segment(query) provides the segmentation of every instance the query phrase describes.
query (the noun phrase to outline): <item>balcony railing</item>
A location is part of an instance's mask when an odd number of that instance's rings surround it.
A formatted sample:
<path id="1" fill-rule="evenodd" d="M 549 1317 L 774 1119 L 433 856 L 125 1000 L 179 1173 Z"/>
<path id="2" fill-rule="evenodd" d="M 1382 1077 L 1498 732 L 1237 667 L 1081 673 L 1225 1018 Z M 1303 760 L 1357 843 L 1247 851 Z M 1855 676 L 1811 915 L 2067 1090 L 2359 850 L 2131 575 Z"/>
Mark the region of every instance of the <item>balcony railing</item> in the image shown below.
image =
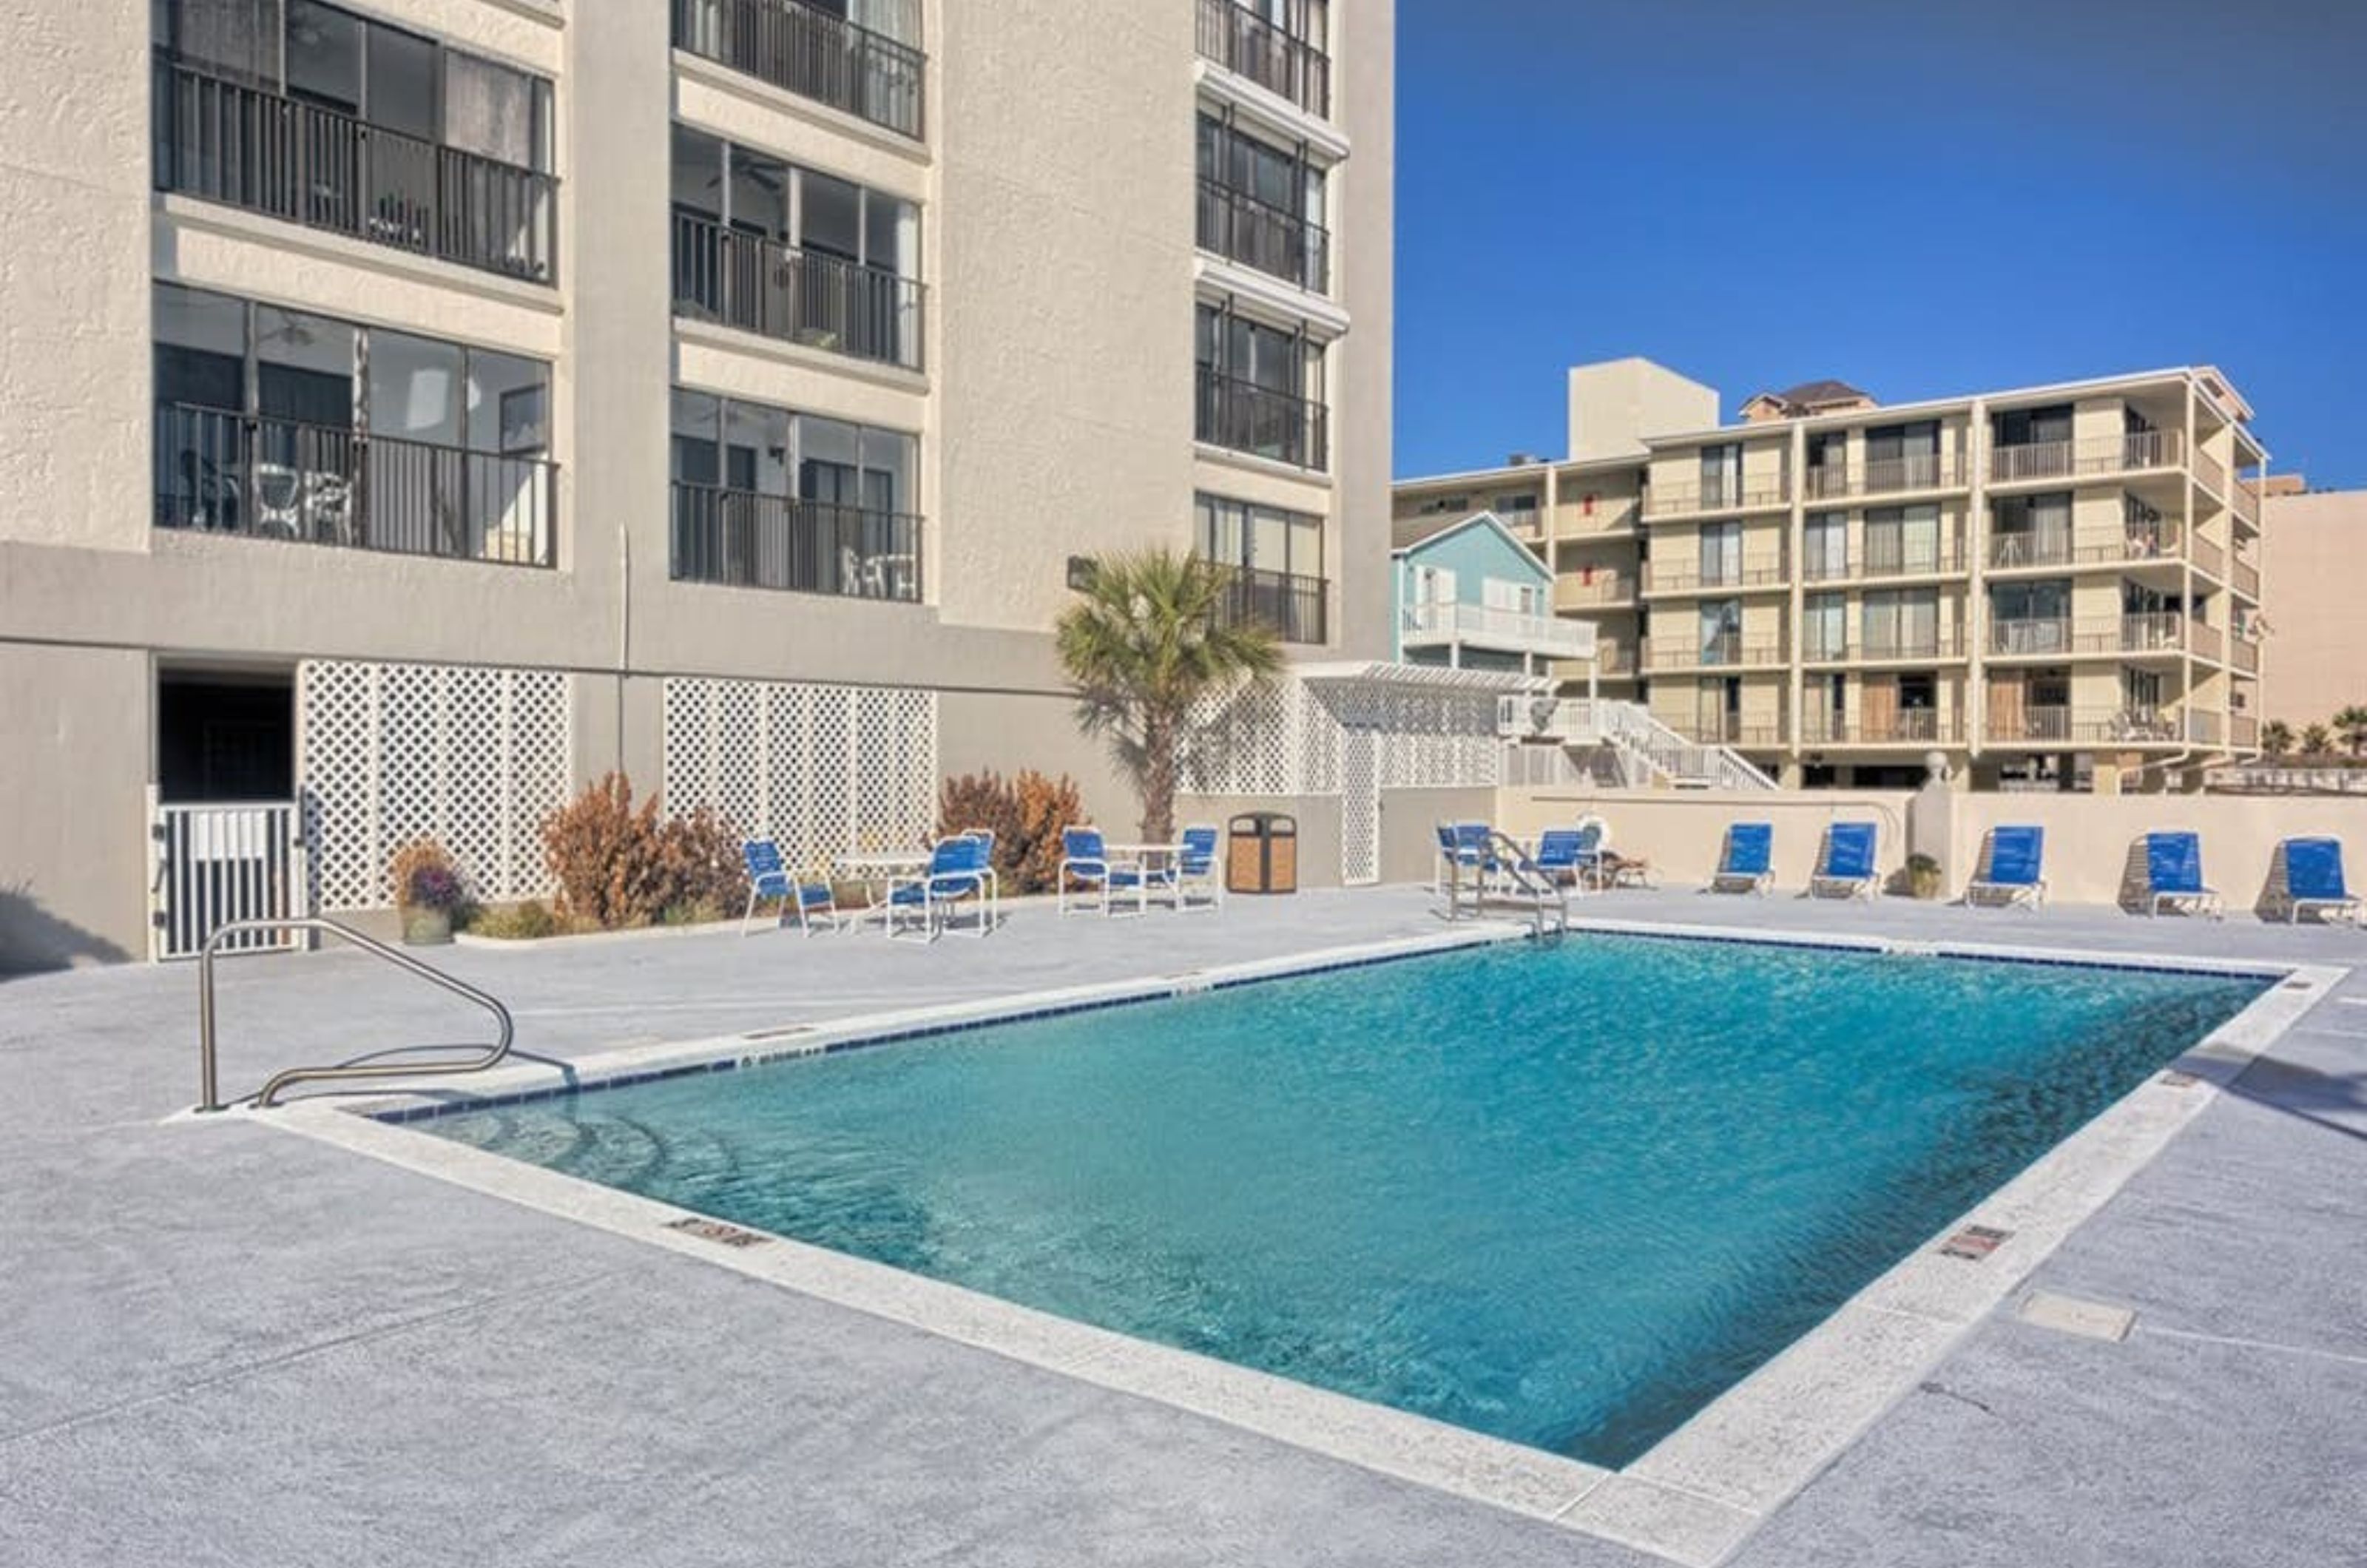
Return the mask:
<path id="1" fill-rule="evenodd" d="M 2193 453 L 2191 464 L 2195 476 L 2206 489 L 2218 495 L 2225 497 L 2229 495 L 2226 468 L 2216 457 L 2206 452 L 2198 449 Z"/>
<path id="2" fill-rule="evenodd" d="M 1783 664 L 1787 657 L 1781 640 L 1745 639 L 1734 634 L 1704 638 L 1648 638 L 1641 644 L 1643 667 L 1650 671 L 1736 667 L 1761 667 Z"/>
<path id="3" fill-rule="evenodd" d="M 2244 596 L 2258 601 L 2260 592 L 2260 579 L 2258 568 L 2237 556 L 2232 559 L 2230 581 L 2235 590 Z"/>
<path id="4" fill-rule="evenodd" d="M 2229 717 L 2229 743 L 2238 748 L 2248 750 L 2257 749 L 2259 742 L 2259 721 L 2256 715 L 2246 714 L 2231 714 Z"/>
<path id="5" fill-rule="evenodd" d="M 1563 538 L 1631 533 L 1636 529 L 1641 511 L 1640 502 L 1633 500 L 1597 500 L 1590 509 L 1585 501 L 1564 501 L 1555 509 L 1555 532 Z"/>
<path id="6" fill-rule="evenodd" d="M 676 482 L 674 486 L 671 566 L 674 581 L 917 603 L 922 598 L 922 520 L 917 517 L 801 499 Z"/>
<path id="7" fill-rule="evenodd" d="M 1196 439 L 1221 447 L 1316 470 L 1328 468 L 1328 411 L 1322 402 L 1226 375 L 1204 365 L 1197 369 Z"/>
<path id="8" fill-rule="evenodd" d="M 2183 739 L 2192 742 L 2215 745 L 2222 743 L 2225 728 L 2223 716 L 2216 711 L 2189 709 L 2176 716 L 2183 719 Z"/>
<path id="9" fill-rule="evenodd" d="M 677 213 L 674 221 L 673 292 L 675 313 L 853 357 L 919 369 L 922 364 L 923 289 L 919 282 L 891 271 L 732 230 L 704 217 Z"/>
<path id="10" fill-rule="evenodd" d="M 2240 673 L 2257 675 L 2260 669 L 2260 654 L 2259 645 L 2239 633 L 2230 638 L 2229 644 L 2234 668 Z"/>
<path id="11" fill-rule="evenodd" d="M 228 81 L 160 55 L 154 62 L 154 183 L 157 188 L 270 216 L 319 230 L 500 275 L 547 284 L 555 280 L 557 180 L 549 175 L 400 133 L 253 85 Z"/>
<path id="12" fill-rule="evenodd" d="M 1754 749 L 1778 748 L 1786 743 L 1787 727 L 1782 720 L 1750 720 L 1738 716 L 1715 716 L 1670 725 L 1680 735 L 1701 745 Z"/>
<path id="13" fill-rule="evenodd" d="M 2133 706 L 2116 711 L 2081 710 L 2060 706 L 2038 706 L 2000 713 L 1993 707 L 1986 726 L 1988 740 L 2006 743 L 2169 745 L 2180 742 L 2185 727 L 2175 710 Z"/>
<path id="14" fill-rule="evenodd" d="M 2189 646 L 2184 615 L 2169 613 L 2125 615 L 2115 620 L 2072 621 L 2062 618 L 1999 620 L 1992 623 L 1989 651 L 1993 656 L 2017 657 L 2140 653 L 2178 653 Z"/>
<path id="15" fill-rule="evenodd" d="M 1658 517 L 1687 513 L 1775 508 L 1787 504 L 1790 499 L 1789 484 L 1783 475 L 1752 476 L 1737 479 L 1707 479 L 1695 483 L 1677 483 L 1651 487 L 1644 496 L 1643 510 L 1646 516 Z"/>
<path id="16" fill-rule="evenodd" d="M 1245 568 L 1231 568 L 1218 616 L 1228 625 L 1263 624 L 1272 628 L 1283 642 L 1320 645 L 1328 639 L 1328 581 L 1322 578 Z"/>
<path id="17" fill-rule="evenodd" d="M 1593 627 L 1584 622 L 1484 605 L 1457 603 L 1416 603 L 1401 610 L 1402 635 L 1408 643 L 1461 642 L 1568 659 L 1587 659 L 1594 648 Z"/>
<path id="18" fill-rule="evenodd" d="M 1235 0 L 1200 0 L 1197 49 L 1201 56 L 1259 85 L 1321 119 L 1331 118 L 1331 63 L 1325 52 Z"/>
<path id="19" fill-rule="evenodd" d="M 844 111 L 917 140 L 923 136 L 925 58 L 923 51 L 800 0 L 674 0 L 673 41 L 676 48 L 714 61 L 790 93 Z"/>
<path id="20" fill-rule="evenodd" d="M 176 403 L 154 409 L 154 519 L 156 526 L 448 558 L 548 567 L 555 560 L 552 511 L 556 468 L 546 458 L 505 456 Z"/>
<path id="21" fill-rule="evenodd" d="M 1567 574 L 1557 580 L 1555 593 L 1557 605 L 1565 608 L 1582 608 L 1629 604 L 1635 601 L 1638 588 L 1634 578 L 1609 571 L 1597 571 L 1590 577 Z"/>
<path id="22" fill-rule="evenodd" d="M 1958 488 L 1967 484 L 1970 466 L 1964 453 L 1931 453 L 1870 460 L 1855 469 L 1836 460 L 1809 468 L 1806 494 L 1812 499 L 1830 499 Z"/>
<path id="23" fill-rule="evenodd" d="M 1947 538 L 1927 545 L 1869 538 L 1860 557 L 1846 558 L 1811 557 L 1803 574 L 1804 581 L 1825 582 L 1886 578 L 1954 574 L 1965 570 L 1965 554 L 1961 538 Z"/>
<path id="24" fill-rule="evenodd" d="M 1784 586 L 1791 581 L 1787 560 L 1778 558 L 1729 562 L 1714 559 L 1689 565 L 1664 566 L 1648 560 L 1640 567 L 1640 581 L 1644 592 L 1671 592 L 1738 588 Z"/>
<path id="25" fill-rule="evenodd" d="M 2254 481 L 2239 479 L 2235 483 L 2231 499 L 2233 509 L 2238 518 L 2256 528 L 2259 525 L 2261 502 L 2259 488 Z"/>
<path id="26" fill-rule="evenodd" d="M 1804 715 L 1802 739 L 1803 745 L 1923 745 L 1955 742 L 1960 728 L 1954 716 L 1930 709 L 1901 710 L 1886 720 L 1852 719 L 1823 710 L 1812 709 Z"/>
<path id="27" fill-rule="evenodd" d="M 1211 179 L 1199 180 L 1197 243 L 1199 247 L 1320 295 L 1329 288 L 1329 232 L 1317 222 Z"/>
<path id="28" fill-rule="evenodd" d="M 2197 569 L 2224 581 L 2226 575 L 2225 551 L 2217 544 L 2198 536 L 2191 541 L 2190 555 Z"/>
<path id="29" fill-rule="evenodd" d="M 2195 656 L 2223 662 L 2226 660 L 2225 646 L 2226 637 L 2223 627 L 2211 625 L 2199 618 L 2188 617 L 2185 626 L 2185 648 Z M 2159 619 L 2165 617 L 2144 617 L 2147 619 Z"/>
<path id="30" fill-rule="evenodd" d="M 2185 448 L 2182 432 L 2150 431 L 2086 438 L 1995 446 L 1990 451 L 1988 478 L 1992 483 L 2135 472 L 2178 466 Z"/>
<path id="31" fill-rule="evenodd" d="M 2061 567 L 2088 564 L 2125 564 L 2177 558 L 2181 534 L 2177 525 L 2162 523 L 2128 525 L 2118 536 L 2092 537 L 2056 529 L 2025 530 L 1993 534 L 1989 539 L 1988 564 L 1992 570 Z"/>
<path id="32" fill-rule="evenodd" d="M 1846 635 L 1834 639 L 1812 634 L 1804 640 L 1803 658 L 1808 663 L 1829 663 L 1962 659 L 1965 651 L 1965 641 L 1961 627 L 1942 626 L 1925 631 L 1886 631 L 1862 634 L 1852 642 Z"/>

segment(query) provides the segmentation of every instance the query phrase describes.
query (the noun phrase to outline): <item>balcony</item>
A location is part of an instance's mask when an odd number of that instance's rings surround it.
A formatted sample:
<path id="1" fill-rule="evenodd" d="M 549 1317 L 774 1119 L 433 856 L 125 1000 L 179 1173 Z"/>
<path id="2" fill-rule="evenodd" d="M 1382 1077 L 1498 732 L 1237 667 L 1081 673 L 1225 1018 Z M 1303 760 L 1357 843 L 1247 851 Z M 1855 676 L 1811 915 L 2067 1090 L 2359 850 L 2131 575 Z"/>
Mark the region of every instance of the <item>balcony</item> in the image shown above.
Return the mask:
<path id="1" fill-rule="evenodd" d="M 1597 644 L 1593 626 L 1585 622 L 1482 605 L 1456 603 L 1421 603 L 1404 606 L 1400 613 L 1400 644 L 1405 648 L 1460 647 L 1558 659 L 1584 660 L 1592 657 Z"/>
<path id="2" fill-rule="evenodd" d="M 1733 562 L 1714 560 L 1688 565 L 1663 566 L 1646 560 L 1639 569 L 1642 592 L 1648 594 L 1724 591 L 1730 589 L 1766 589 L 1788 586 L 1792 578 L 1786 559 L 1781 557 Z"/>
<path id="3" fill-rule="evenodd" d="M 2178 467 L 2185 448 L 2182 432 L 2151 431 L 2078 439 L 1996 446 L 1990 451 L 1988 481 L 2000 484 L 2039 479 L 2059 479 L 2136 472 Z"/>
<path id="4" fill-rule="evenodd" d="M 2257 530 L 2260 525 L 2261 501 L 2259 487 L 2255 481 L 2239 479 L 2235 483 L 2231 497 L 2233 511 L 2237 518 Z"/>
<path id="5" fill-rule="evenodd" d="M 672 37 L 675 48 L 721 64 L 794 95 L 853 115 L 917 141 L 923 136 L 925 57 L 921 51 L 800 0 L 674 0 Z"/>
<path id="6" fill-rule="evenodd" d="M 2197 536 L 2191 542 L 2190 556 L 2196 569 L 2223 581 L 2226 579 L 2226 562 L 2225 550 L 2219 545 Z"/>
<path id="7" fill-rule="evenodd" d="M 1642 505 L 1637 500 L 1624 499 L 1564 501 L 1554 510 L 1556 536 L 1568 539 L 1632 535 L 1637 529 Z"/>
<path id="8" fill-rule="evenodd" d="M 678 581 L 917 603 L 922 599 L 922 520 L 917 517 L 796 498 L 676 482 L 673 491 L 671 575 Z"/>
<path id="9" fill-rule="evenodd" d="M 2172 613 L 2126 615 L 2122 617 L 2075 622 L 2063 618 L 1999 620 L 1992 623 L 1989 653 L 1996 657 L 2047 657 L 2181 653 L 2189 645 L 2182 615 Z"/>
<path id="10" fill-rule="evenodd" d="M 2185 647 L 2193 656 L 2220 662 L 2226 661 L 2225 631 L 2221 627 L 2210 625 L 2198 617 L 2188 617 L 2185 628 Z M 2175 621 L 2177 616 L 2147 617 Z"/>
<path id="11" fill-rule="evenodd" d="M 1901 710 L 1886 719 L 1850 719 L 1820 709 L 1805 713 L 1801 739 L 1804 746 L 1870 746 L 1954 744 L 1960 738 L 1961 728 L 1954 715 L 1943 715 L 1935 709 Z"/>
<path id="12" fill-rule="evenodd" d="M 497 275 L 547 285 L 554 280 L 558 181 L 549 175 L 381 128 L 264 88 L 229 81 L 159 55 L 153 79 L 154 183 L 157 188 L 289 221 L 305 227 Z"/>
<path id="13" fill-rule="evenodd" d="M 1328 468 L 1328 410 L 1320 401 L 1232 377 L 1202 364 L 1197 369 L 1196 439 L 1211 446 L 1319 471 Z"/>
<path id="14" fill-rule="evenodd" d="M 1201 249 L 1251 267 L 1312 293 L 1324 294 L 1329 288 L 1328 231 L 1312 220 L 1204 176 L 1199 182 L 1197 243 Z"/>
<path id="15" fill-rule="evenodd" d="M 1790 503 L 1790 486 L 1783 475 L 1746 476 L 1738 479 L 1709 479 L 1699 482 L 1653 486 L 1645 492 L 1642 503 L 1644 516 L 1652 517 L 1779 508 Z"/>
<path id="16" fill-rule="evenodd" d="M 2216 457 L 2198 448 L 2192 455 L 2191 467 L 2196 479 L 2212 493 L 2224 497 L 2229 496 L 2226 468 Z"/>
<path id="17" fill-rule="evenodd" d="M 1829 463 L 1810 468 L 1806 492 L 1810 499 L 1840 499 L 1962 488 L 1967 484 L 1970 466 L 1964 453 L 1931 453 L 1871 460 L 1855 470 L 1840 463 Z"/>
<path id="18" fill-rule="evenodd" d="M 2230 714 L 2229 718 L 2229 739 L 2232 745 L 2238 749 L 2249 750 L 2259 749 L 2259 720 L 2256 716 L 2246 714 Z"/>
<path id="19" fill-rule="evenodd" d="M 1966 642 L 1961 627 L 1948 626 L 1911 632 L 1890 631 L 1860 637 L 1853 644 L 1846 637 L 1831 639 L 1811 635 L 1804 640 L 1803 660 L 1813 665 L 1861 662 L 1906 662 L 1962 660 L 1966 654 Z"/>
<path id="20" fill-rule="evenodd" d="M 1647 672 L 1711 668 L 1762 668 L 1785 664 L 1787 656 L 1781 639 L 1748 639 L 1733 634 L 1706 637 L 1686 638 L 1646 638 L 1642 643 L 1642 667 Z"/>
<path id="21" fill-rule="evenodd" d="M 922 364 L 923 288 L 917 280 L 824 253 L 798 249 L 764 236 L 740 231 L 701 216 L 678 213 L 674 220 L 673 291 L 675 314 L 848 356 L 919 370 Z"/>
<path id="22" fill-rule="evenodd" d="M 1802 574 L 1804 582 L 1824 583 L 1880 579 L 1953 575 L 1965 570 L 1966 553 L 1961 538 L 1949 538 L 1930 547 L 1920 545 L 1910 547 L 1902 541 L 1869 541 L 1861 557 L 1846 559 L 1811 558 Z"/>
<path id="23" fill-rule="evenodd" d="M 2238 555 L 2233 558 L 2231 564 L 2231 575 L 2228 580 L 2237 593 L 2257 603 L 2260 594 L 2260 577 L 2257 567 Z"/>
<path id="24" fill-rule="evenodd" d="M 1328 580 L 1321 578 L 1247 568 L 1231 568 L 1218 615 L 1225 625 L 1263 624 L 1273 629 L 1281 641 L 1297 644 L 1322 644 L 1328 640 Z"/>
<path id="25" fill-rule="evenodd" d="M 1606 570 L 1600 570 L 1590 573 L 1566 573 L 1557 578 L 1555 588 L 1555 604 L 1560 609 L 1580 609 L 1634 605 L 1637 597 L 1637 585 L 1635 578 Z"/>
<path id="26" fill-rule="evenodd" d="M 2181 743 L 2185 728 L 2176 710 L 2145 707 L 2090 711 L 2060 706 L 2038 706 L 1989 714 L 1986 736 L 1991 742 L 2066 745 L 2174 745 Z"/>
<path id="27" fill-rule="evenodd" d="M 1783 747 L 1786 742 L 1786 725 L 1780 720 L 1747 720 L 1740 716 L 1728 715 L 1702 717 L 1668 726 L 1682 737 L 1703 746 L 1719 746 L 1750 750 L 1764 750 Z"/>
<path id="28" fill-rule="evenodd" d="M 161 528 L 508 565 L 550 567 L 555 559 L 551 507 L 557 467 L 541 457 L 514 457 L 169 402 L 154 408 L 154 523 Z"/>
<path id="29" fill-rule="evenodd" d="M 1198 53 L 1204 58 L 1262 86 L 1317 118 L 1331 118 L 1331 66 L 1326 53 L 1236 0 L 1200 0 L 1198 21 Z"/>
<path id="30" fill-rule="evenodd" d="M 2119 535 L 2078 535 L 2056 529 L 2022 530 L 1992 534 L 1989 539 L 1988 565 L 1991 570 L 2003 570 L 2088 565 L 2126 565 L 2147 562 L 2176 563 L 2182 532 L 2175 524 L 2163 522 L 2128 525 Z"/>
<path id="31" fill-rule="evenodd" d="M 2233 667 L 2238 673 L 2257 676 L 2260 670 L 2260 655 L 2259 644 L 2238 632 L 2231 637 L 2229 645 Z"/>

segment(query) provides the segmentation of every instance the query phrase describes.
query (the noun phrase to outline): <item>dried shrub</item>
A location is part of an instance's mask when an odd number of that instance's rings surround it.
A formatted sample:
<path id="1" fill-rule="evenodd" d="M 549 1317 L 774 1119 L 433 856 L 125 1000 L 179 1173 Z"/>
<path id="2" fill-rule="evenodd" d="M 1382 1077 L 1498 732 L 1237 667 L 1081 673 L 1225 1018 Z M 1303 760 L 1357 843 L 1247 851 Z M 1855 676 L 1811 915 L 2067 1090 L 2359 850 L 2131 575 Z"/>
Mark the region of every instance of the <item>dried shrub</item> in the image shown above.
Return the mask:
<path id="1" fill-rule="evenodd" d="M 547 866 L 558 885 L 557 913 L 561 920 L 606 929 L 642 927 L 663 920 L 669 912 L 704 906 L 723 909 L 744 898 L 746 886 L 738 840 L 730 828 L 703 807 L 686 817 L 663 818 L 655 795 L 635 807 L 630 781 L 613 772 L 547 818 L 541 828 Z"/>
<path id="2" fill-rule="evenodd" d="M 448 852 L 434 838 L 421 838 L 402 845 L 390 860 L 389 875 L 398 910 L 428 909 L 457 911 L 468 902 L 461 874 Z"/>
<path id="3" fill-rule="evenodd" d="M 535 940 L 559 934 L 561 924 L 547 905 L 534 899 L 521 903 L 479 908 L 471 913 L 466 928 L 470 934 L 501 940 Z"/>
<path id="4" fill-rule="evenodd" d="M 946 780 L 941 789 L 939 832 L 944 836 L 976 829 L 991 829 L 995 835 L 992 861 L 1005 894 L 1051 892 L 1057 881 L 1062 853 L 1062 829 L 1086 820 L 1076 783 L 1064 775 L 1056 781 L 1034 771 L 1025 771 L 1008 781 L 991 771 Z"/>

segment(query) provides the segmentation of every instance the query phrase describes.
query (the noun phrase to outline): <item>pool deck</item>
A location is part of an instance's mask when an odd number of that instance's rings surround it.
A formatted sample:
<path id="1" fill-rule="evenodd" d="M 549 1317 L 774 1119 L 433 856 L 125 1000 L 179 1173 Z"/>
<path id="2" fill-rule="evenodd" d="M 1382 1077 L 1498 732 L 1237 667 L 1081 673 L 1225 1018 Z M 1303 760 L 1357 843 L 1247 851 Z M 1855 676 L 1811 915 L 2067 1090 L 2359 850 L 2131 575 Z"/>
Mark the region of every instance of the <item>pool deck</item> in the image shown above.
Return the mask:
<path id="1" fill-rule="evenodd" d="M 838 1563 L 1647 1565 L 1646 1555 L 964 1345 L 243 1120 L 164 1121 L 195 1097 L 194 971 L 129 967 L 0 982 L 0 1095 L 15 1122 L 1 1145 L 0 1563 Z M 1727 1560 L 1739 1565 L 2319 1564 L 2354 1559 L 2367 1518 L 2367 987 L 2348 978 L 2038 1269 L 2028 1288 L 2135 1312 L 2124 1341 L 2089 1339 L 2022 1320 L 2019 1291 Z M 1428 895 L 1398 889 L 1233 904 L 1223 915 L 1066 921 L 1026 908 L 989 942 L 680 935 L 514 952 L 449 949 L 448 967 L 513 1004 L 523 1050 L 555 1057 L 1436 933 Z M 1981 913 L 1898 902 L 1850 907 L 1662 892 L 1588 900 L 1580 912 L 1624 919 L 2337 965 L 2367 963 L 2367 936 L 2350 930 L 2140 919 L 2102 908 Z M 277 1066 L 480 1032 L 469 1010 L 348 953 L 226 964 L 224 1085 L 245 1089 Z"/>

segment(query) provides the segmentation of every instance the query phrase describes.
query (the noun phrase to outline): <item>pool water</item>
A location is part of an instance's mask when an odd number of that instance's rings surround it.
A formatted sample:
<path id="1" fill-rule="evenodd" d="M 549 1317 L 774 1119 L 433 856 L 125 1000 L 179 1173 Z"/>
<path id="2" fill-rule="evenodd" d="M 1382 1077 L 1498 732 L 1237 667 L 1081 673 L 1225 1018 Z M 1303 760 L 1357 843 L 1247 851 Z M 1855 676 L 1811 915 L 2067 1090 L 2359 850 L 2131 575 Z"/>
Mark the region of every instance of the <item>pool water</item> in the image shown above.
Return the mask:
<path id="1" fill-rule="evenodd" d="M 1937 1231 L 2259 995 L 2267 980 L 1593 936 L 1439 955 L 441 1118 L 421 1124 L 442 1136 L 1058 1314 L 1608 1466 L 1628 1462 Z"/>

